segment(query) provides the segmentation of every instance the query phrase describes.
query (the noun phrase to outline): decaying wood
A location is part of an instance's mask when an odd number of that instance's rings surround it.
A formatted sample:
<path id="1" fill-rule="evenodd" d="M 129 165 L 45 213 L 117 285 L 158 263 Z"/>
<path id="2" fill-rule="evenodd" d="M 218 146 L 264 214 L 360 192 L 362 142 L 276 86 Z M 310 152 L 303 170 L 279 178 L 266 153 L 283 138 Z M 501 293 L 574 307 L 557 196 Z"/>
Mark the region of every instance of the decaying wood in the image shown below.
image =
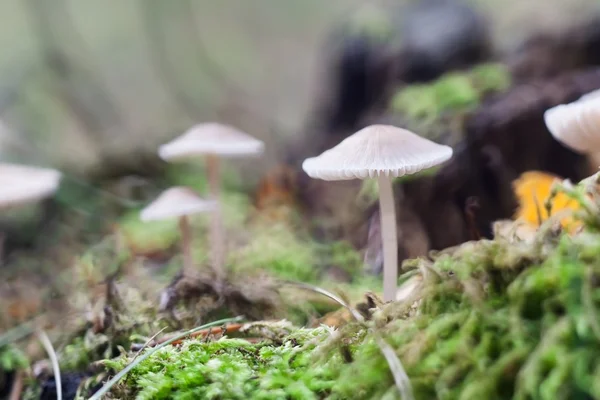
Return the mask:
<path id="1" fill-rule="evenodd" d="M 552 32 L 538 33 L 524 42 L 516 51 L 508 55 L 507 62 L 511 70 L 514 79 L 518 82 L 552 78 L 564 73 L 591 66 L 600 66 L 600 16 L 596 15 L 584 23 L 580 23 L 562 32 Z"/>

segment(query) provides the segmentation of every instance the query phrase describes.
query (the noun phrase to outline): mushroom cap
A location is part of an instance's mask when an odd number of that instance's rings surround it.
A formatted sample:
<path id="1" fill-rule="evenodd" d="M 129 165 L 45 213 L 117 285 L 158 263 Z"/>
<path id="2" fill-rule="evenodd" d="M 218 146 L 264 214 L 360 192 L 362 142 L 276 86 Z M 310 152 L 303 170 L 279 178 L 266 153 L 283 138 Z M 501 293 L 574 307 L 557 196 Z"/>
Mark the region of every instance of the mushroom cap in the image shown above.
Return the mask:
<path id="1" fill-rule="evenodd" d="M 161 195 L 145 208 L 141 211 L 140 218 L 143 221 L 153 221 L 179 217 L 204 212 L 208 212 L 214 210 L 216 206 L 216 201 L 206 200 L 202 198 L 193 190 L 186 187 L 179 186 L 165 190 Z"/>
<path id="2" fill-rule="evenodd" d="M 38 201 L 55 193 L 59 186 L 62 174 L 58 170 L 5 163 L 0 163 L 0 208 L 5 208 L 22 205 Z"/>
<path id="3" fill-rule="evenodd" d="M 336 146 L 326 151 L 319 156 L 307 159 L 303 163 L 302 167 L 309 177 L 326 180 L 339 180 L 362 179 L 384 176 L 397 177 L 416 173 L 442 163 L 451 158 L 453 151 L 451 147 L 435 143 L 404 129 L 388 125 L 370 125 L 344 140 Z"/>
<path id="4" fill-rule="evenodd" d="M 211 154 L 228 157 L 255 155 L 262 153 L 264 149 L 264 143 L 257 139 L 233 127 L 215 122 L 210 122 L 196 125 L 187 130 L 185 133 L 172 141 L 159 147 L 159 156 L 166 161 L 173 161 L 183 159 L 187 159 L 201 155 Z"/>
<path id="5" fill-rule="evenodd" d="M 575 151 L 581 153 L 589 153 L 600 150 L 600 91 L 593 91 L 568 104 L 562 104 L 551 108 L 545 111 L 544 116 L 544 120 L 548 129 L 555 139 Z"/>

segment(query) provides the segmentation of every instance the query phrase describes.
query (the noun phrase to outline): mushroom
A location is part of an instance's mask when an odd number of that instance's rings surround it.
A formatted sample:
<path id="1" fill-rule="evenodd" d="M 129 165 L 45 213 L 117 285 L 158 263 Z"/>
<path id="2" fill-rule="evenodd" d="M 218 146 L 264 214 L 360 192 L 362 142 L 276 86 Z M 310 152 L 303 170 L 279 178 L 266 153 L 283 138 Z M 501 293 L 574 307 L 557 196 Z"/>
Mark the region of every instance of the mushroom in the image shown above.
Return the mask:
<path id="1" fill-rule="evenodd" d="M 184 271 L 191 271 L 193 264 L 191 249 L 191 230 L 189 222 L 189 216 L 197 213 L 213 211 L 216 207 L 216 202 L 202 199 L 196 192 L 189 188 L 178 186 L 169 189 L 165 191 L 154 201 L 141 211 L 140 218 L 144 222 L 168 219 L 178 217 L 181 234 L 182 244 L 182 250 L 184 258 Z"/>
<path id="2" fill-rule="evenodd" d="M 235 157 L 257 155 L 262 153 L 264 149 L 264 143 L 233 127 L 214 122 L 195 125 L 179 137 L 164 145 L 160 146 L 158 153 L 162 159 L 169 162 L 187 160 L 200 156 L 206 156 L 207 168 L 211 198 L 217 202 L 211 226 L 211 232 L 212 264 L 218 277 L 222 278 L 224 265 L 224 236 L 219 198 L 220 188 L 219 163 L 218 157 Z"/>
<path id="3" fill-rule="evenodd" d="M 50 196 L 55 193 L 59 186 L 61 176 L 61 172 L 51 169 L 4 163 L 0 163 L 0 209 L 4 209 L 36 202 Z"/>
<path id="4" fill-rule="evenodd" d="M 574 102 L 559 105 L 546 110 L 544 114 L 544 120 L 548 129 L 555 139 L 562 143 L 566 146 L 579 153 L 589 154 L 600 150 L 600 90 L 596 90 L 584 95 Z"/>
<path id="5" fill-rule="evenodd" d="M 6 163 L 0 163 L 0 210 L 4 210 L 36 202 L 54 194 L 59 187 L 61 176 L 60 172 L 52 169 L 35 167 Z M 2 260 L 3 250 L 4 234 L 0 232 L 0 261 Z"/>
<path id="6" fill-rule="evenodd" d="M 392 178 L 416 173 L 442 163 L 451 158 L 453 151 L 451 147 L 435 143 L 404 129 L 388 125 L 371 125 L 355 133 L 331 149 L 326 151 L 319 156 L 307 159 L 303 163 L 302 168 L 312 178 L 334 181 L 341 180 L 377 178 L 379 192 L 380 214 L 384 255 L 384 301 L 392 301 L 395 297 L 398 275 L 398 260 L 396 222 L 392 185 Z"/>

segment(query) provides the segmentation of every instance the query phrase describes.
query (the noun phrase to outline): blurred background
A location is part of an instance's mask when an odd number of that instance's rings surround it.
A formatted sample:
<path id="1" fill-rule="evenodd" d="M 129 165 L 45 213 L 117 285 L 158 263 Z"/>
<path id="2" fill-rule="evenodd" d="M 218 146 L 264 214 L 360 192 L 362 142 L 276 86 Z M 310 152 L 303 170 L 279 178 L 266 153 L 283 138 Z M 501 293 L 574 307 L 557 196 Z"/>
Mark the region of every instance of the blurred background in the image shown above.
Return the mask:
<path id="1" fill-rule="evenodd" d="M 173 137 L 194 122 L 217 120 L 233 124 L 268 142 L 268 160 L 278 159 L 278 144 L 285 135 L 301 135 L 308 113 L 312 110 L 326 64 L 326 46 L 334 30 L 369 6 L 380 6 L 401 18 L 406 1 L 312 0 L 256 0 L 251 2 L 195 0 L 172 2 L 153 0 L 133 1 L 3 0 L 0 5 L 3 22 L 0 27 L 0 109 L 4 126 L 1 150 L 3 160 L 50 165 L 83 176 L 102 165 L 108 157 L 122 159 L 135 152 L 153 152 L 157 145 Z M 537 30 L 560 30 L 582 20 L 595 5 L 593 0 L 564 0 L 506 1 L 481 0 L 471 2 L 486 18 L 496 45 L 502 50 L 509 50 Z"/>

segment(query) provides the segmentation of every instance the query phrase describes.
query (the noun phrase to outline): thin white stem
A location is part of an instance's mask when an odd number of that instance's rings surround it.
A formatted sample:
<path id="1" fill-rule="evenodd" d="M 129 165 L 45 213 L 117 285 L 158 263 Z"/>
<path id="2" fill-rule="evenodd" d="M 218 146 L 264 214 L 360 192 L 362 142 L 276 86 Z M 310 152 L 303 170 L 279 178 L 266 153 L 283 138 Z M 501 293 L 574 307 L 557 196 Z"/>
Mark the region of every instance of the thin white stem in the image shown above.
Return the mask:
<path id="1" fill-rule="evenodd" d="M 0 232 L 0 265 L 1 267 L 4 263 L 4 257 L 5 253 L 4 252 L 4 248 L 6 237 L 6 235 L 2 232 Z"/>
<path id="2" fill-rule="evenodd" d="M 192 240 L 191 236 L 191 229 L 188 216 L 182 216 L 179 220 L 179 226 L 181 234 L 181 240 L 183 257 L 184 267 L 184 273 L 190 273 L 193 268 L 193 262 L 191 244 Z"/>
<path id="3" fill-rule="evenodd" d="M 224 274 L 224 257 L 225 243 L 221 209 L 220 188 L 221 184 L 220 177 L 219 158 L 215 155 L 209 155 L 207 158 L 207 164 L 209 187 L 211 197 L 216 203 L 216 207 L 212 215 L 211 232 L 210 234 L 212 267 L 217 275 L 217 279 L 222 279 Z"/>
<path id="4" fill-rule="evenodd" d="M 39 339 L 49 356 L 53 370 L 55 380 L 56 388 L 57 399 L 62 400 L 62 395 L 61 376 L 59 364 L 57 355 L 54 349 L 50 340 L 45 331 L 42 330 L 37 332 L 38 339 Z"/>
<path id="5" fill-rule="evenodd" d="M 394 301 L 396 295 L 398 274 L 397 227 L 391 177 L 379 176 L 378 178 L 381 228 L 384 258 L 384 302 Z"/>

